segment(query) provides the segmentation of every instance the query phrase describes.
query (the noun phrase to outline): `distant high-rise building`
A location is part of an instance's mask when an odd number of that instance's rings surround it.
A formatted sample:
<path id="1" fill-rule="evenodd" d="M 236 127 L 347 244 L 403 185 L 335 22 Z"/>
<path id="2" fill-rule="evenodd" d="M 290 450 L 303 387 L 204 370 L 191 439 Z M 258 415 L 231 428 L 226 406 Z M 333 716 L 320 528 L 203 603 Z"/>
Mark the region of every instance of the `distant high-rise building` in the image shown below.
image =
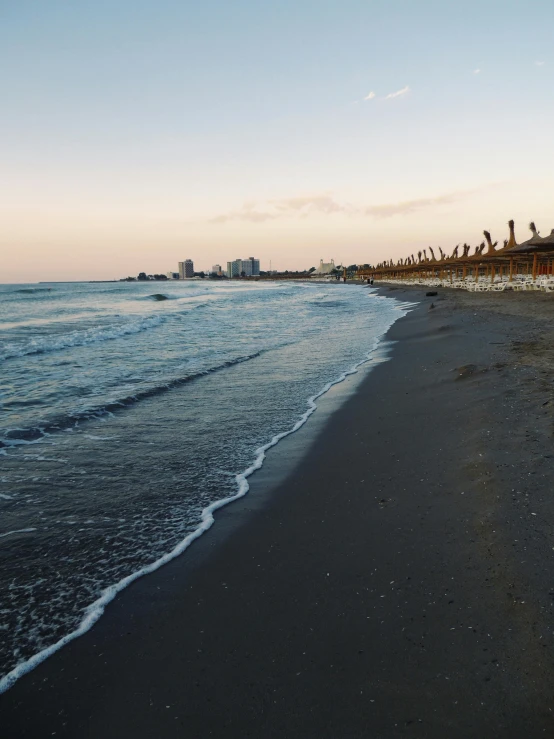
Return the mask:
<path id="1" fill-rule="evenodd" d="M 179 271 L 179 278 L 182 279 L 190 278 L 194 276 L 194 265 L 192 260 L 187 259 L 184 261 L 178 263 Z"/>
<path id="2" fill-rule="evenodd" d="M 246 276 L 259 276 L 260 270 L 260 261 L 253 257 L 249 257 L 241 260 L 241 273 L 244 272 Z"/>
<path id="3" fill-rule="evenodd" d="M 248 259 L 244 259 L 240 260 L 236 260 L 240 263 L 240 272 L 241 276 L 245 276 L 249 277 L 252 276 L 252 262 Z"/>
<path id="4" fill-rule="evenodd" d="M 240 276 L 240 270 L 239 268 L 240 264 L 240 260 L 235 260 L 233 261 L 227 262 L 227 278 L 231 278 Z"/>
<path id="5" fill-rule="evenodd" d="M 260 261 L 252 257 L 242 259 L 237 259 L 232 262 L 227 262 L 227 276 L 231 278 L 239 276 L 259 276 L 260 272 Z"/>
<path id="6" fill-rule="evenodd" d="M 220 276 L 222 275 L 222 269 L 221 265 L 217 264 L 216 264 L 212 266 L 212 268 L 211 272 L 216 274 Z"/>

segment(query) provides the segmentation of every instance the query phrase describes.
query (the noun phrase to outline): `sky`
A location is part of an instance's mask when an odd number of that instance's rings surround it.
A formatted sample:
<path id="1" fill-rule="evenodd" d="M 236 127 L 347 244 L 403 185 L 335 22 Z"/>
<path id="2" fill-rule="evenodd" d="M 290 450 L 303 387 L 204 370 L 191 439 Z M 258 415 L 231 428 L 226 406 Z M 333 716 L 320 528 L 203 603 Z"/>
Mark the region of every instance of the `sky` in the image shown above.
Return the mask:
<path id="1" fill-rule="evenodd" d="M 527 239 L 527 223 L 534 219 L 543 236 L 553 228 L 554 162 L 554 57 L 552 39 L 554 4 L 551 0 L 464 0 L 195 0 L 0 0 L 0 282 L 115 278 L 177 269 L 177 262 L 190 257 L 198 270 L 246 256 L 259 257 L 262 269 L 305 269 L 334 257 L 336 264 L 371 263 L 405 256 L 430 245 L 449 251 L 459 242 L 479 243 L 486 228 L 501 242 L 507 235 L 507 220 L 515 218 L 517 239 Z"/>

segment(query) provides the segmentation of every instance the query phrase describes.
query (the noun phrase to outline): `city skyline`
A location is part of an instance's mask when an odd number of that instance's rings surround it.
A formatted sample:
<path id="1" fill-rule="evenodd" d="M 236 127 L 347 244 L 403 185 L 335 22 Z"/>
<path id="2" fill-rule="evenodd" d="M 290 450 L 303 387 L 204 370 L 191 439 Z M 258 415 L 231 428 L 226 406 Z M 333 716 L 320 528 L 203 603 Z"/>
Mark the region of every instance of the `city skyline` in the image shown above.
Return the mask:
<path id="1" fill-rule="evenodd" d="M 1 247 L 5 253 L 0 281 L 103 279 L 173 264 L 183 252 L 201 265 L 225 264 L 228 254 L 254 253 L 276 269 L 303 269 L 333 256 L 337 263 L 373 263 L 432 245 L 450 251 L 458 242 L 479 243 L 484 227 L 501 241 L 507 234 L 507 220 L 515 218 L 517 238 L 523 239 L 530 219 L 544 232 L 550 232 L 553 151 L 549 123 L 554 107 L 550 30 L 554 16 L 552 3 L 536 0 L 526 3 L 470 0 L 462 6 L 446 7 L 434 0 L 321 3 L 310 0 L 262 5 L 247 0 L 231 5 L 215 0 L 193 7 L 168 0 L 153 4 L 121 0 L 108 12 L 89 0 L 70 7 L 60 0 L 41 5 L 25 0 L 1 6 L 0 57 L 9 73 L 0 82 L 3 106 L 0 189 Z"/>

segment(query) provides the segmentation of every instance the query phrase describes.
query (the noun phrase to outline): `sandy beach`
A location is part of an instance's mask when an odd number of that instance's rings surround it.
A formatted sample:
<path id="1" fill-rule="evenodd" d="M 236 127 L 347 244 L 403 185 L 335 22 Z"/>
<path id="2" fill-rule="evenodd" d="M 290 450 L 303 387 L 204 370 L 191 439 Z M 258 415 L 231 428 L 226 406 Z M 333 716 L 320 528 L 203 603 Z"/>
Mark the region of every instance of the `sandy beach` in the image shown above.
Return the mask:
<path id="1" fill-rule="evenodd" d="M 553 622 L 554 505 L 551 496 L 554 395 L 552 381 L 552 296 L 536 293 L 468 293 L 443 289 L 430 299 L 421 288 L 382 287 L 382 294 L 420 304 L 389 331 L 391 360 L 377 366 L 324 424 L 311 423 L 270 451 L 262 472 L 253 476 L 248 497 L 218 512 L 215 526 L 182 557 L 123 591 L 89 633 L 66 646 L 0 696 L 2 737 L 137 737 L 326 737 L 386 739 L 396 737 L 540 737 L 554 735 Z"/>

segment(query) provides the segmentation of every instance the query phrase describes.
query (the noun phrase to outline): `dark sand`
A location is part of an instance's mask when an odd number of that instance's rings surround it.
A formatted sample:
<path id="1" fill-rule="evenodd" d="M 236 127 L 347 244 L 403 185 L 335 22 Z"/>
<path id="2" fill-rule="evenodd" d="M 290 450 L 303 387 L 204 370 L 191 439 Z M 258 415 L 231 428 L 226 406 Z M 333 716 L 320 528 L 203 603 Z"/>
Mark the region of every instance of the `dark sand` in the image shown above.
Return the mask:
<path id="1" fill-rule="evenodd" d="M 392 360 L 377 367 L 323 428 L 293 473 L 268 490 L 271 474 L 292 453 L 293 436 L 270 453 L 265 475 L 253 476 L 250 496 L 220 512 L 216 525 L 181 558 L 135 584 L 117 598 L 93 630 L 57 653 L 0 697 L 1 737 L 173 738 L 226 737 L 438 738 L 554 736 L 553 626 L 554 576 L 554 504 L 551 480 L 554 397 L 552 379 L 554 297 L 540 294 L 471 294 L 442 290 L 391 328 Z M 387 296 L 422 298 L 422 290 L 384 289 Z"/>

